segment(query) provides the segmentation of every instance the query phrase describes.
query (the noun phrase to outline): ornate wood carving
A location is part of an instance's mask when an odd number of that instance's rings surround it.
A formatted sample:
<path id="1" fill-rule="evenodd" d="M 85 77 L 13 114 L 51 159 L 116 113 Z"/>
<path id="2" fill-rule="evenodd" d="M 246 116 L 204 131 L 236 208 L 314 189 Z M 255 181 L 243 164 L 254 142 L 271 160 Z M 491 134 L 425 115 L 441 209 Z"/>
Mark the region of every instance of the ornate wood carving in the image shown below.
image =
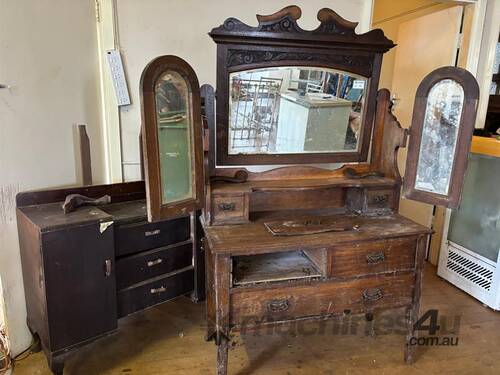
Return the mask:
<path id="1" fill-rule="evenodd" d="M 376 50 L 380 52 L 386 51 L 394 46 L 393 42 L 384 36 L 383 32 L 379 28 L 363 34 L 356 34 L 355 29 L 358 23 L 346 20 L 329 8 L 322 8 L 317 15 L 320 24 L 315 30 L 304 30 L 296 22 L 301 16 L 301 9 L 296 6 L 289 6 L 271 15 L 257 15 L 258 26 L 254 27 L 246 24 L 235 18 L 229 18 L 221 25 L 210 32 L 210 36 L 217 42 L 241 37 L 258 39 L 264 35 L 269 39 L 287 39 L 289 43 L 300 44 L 307 41 L 317 44 L 329 44 L 331 48 L 332 43 L 351 43 L 361 49 Z M 252 44 L 261 44 L 261 41 L 255 40 Z"/>

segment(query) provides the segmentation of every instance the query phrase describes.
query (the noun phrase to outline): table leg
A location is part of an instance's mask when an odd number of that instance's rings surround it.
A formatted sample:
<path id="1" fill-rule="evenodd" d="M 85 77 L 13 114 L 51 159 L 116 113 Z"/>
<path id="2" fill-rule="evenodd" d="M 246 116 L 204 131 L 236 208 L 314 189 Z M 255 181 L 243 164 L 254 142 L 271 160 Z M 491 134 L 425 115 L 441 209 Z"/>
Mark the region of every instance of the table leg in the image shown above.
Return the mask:
<path id="1" fill-rule="evenodd" d="M 427 236 L 422 236 L 418 239 L 416 255 L 416 265 L 415 286 L 412 305 L 407 311 L 406 315 L 407 325 L 407 330 L 405 351 L 404 356 L 406 364 L 411 364 L 414 360 L 414 355 L 416 347 L 415 343 L 411 342 L 413 337 L 416 337 L 416 333 L 414 327 L 418 319 L 419 310 L 423 277 L 425 254 L 427 240 Z"/>
<path id="2" fill-rule="evenodd" d="M 229 336 L 230 331 L 229 322 L 229 296 L 231 273 L 231 260 L 230 256 L 215 255 L 213 258 L 214 263 L 213 272 L 215 295 L 215 316 L 216 334 L 217 356 L 217 375 L 226 375 L 228 362 Z"/>

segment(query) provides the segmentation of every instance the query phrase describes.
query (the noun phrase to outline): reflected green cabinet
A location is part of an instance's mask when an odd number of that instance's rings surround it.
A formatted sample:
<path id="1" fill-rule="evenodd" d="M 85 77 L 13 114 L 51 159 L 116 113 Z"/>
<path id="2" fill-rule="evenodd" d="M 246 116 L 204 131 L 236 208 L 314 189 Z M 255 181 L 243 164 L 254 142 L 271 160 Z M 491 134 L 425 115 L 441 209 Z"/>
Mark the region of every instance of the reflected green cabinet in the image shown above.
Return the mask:
<path id="1" fill-rule="evenodd" d="M 200 209 L 203 201 L 204 184 L 203 180 L 202 127 L 201 121 L 199 84 L 193 69 L 183 60 L 175 56 L 162 56 L 153 60 L 145 69 L 141 78 L 142 120 L 142 127 L 145 173 L 147 192 L 148 220 L 155 221 L 176 217 Z"/>

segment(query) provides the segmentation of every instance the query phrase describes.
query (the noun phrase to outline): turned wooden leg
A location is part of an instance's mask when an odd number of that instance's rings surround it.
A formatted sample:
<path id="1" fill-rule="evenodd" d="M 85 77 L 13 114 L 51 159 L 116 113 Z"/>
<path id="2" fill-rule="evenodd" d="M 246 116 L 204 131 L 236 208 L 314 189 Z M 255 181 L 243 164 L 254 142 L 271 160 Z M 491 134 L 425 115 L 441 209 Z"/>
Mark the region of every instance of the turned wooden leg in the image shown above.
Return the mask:
<path id="1" fill-rule="evenodd" d="M 415 324 L 418 320 L 423 276 L 425 253 L 427 241 L 427 236 L 421 236 L 418 240 L 416 255 L 415 287 L 412 305 L 406 312 L 407 330 L 404 358 L 406 363 L 409 364 L 414 361 L 414 355 L 416 347 L 416 333 L 414 328 Z"/>
<path id="2" fill-rule="evenodd" d="M 227 338 L 223 337 L 219 340 L 219 342 L 217 346 L 217 361 L 216 365 L 217 371 L 217 375 L 227 375 L 228 359 L 229 344 L 229 340 Z"/>
<path id="3" fill-rule="evenodd" d="M 231 266 L 231 257 L 226 255 L 222 256 L 217 254 L 212 254 L 214 263 L 213 272 L 214 283 L 215 315 L 216 334 L 217 356 L 217 375 L 227 375 L 230 326 L 229 325 L 230 318 L 229 303 L 229 298 Z"/>

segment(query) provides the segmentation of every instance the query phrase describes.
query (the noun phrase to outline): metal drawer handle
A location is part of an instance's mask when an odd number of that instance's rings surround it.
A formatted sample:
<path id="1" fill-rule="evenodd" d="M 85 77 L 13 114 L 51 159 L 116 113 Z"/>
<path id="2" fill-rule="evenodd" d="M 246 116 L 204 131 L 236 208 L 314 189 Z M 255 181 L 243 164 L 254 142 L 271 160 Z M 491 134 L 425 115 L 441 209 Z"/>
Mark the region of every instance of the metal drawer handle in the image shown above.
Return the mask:
<path id="1" fill-rule="evenodd" d="M 372 201 L 375 204 L 380 204 L 387 203 L 389 200 L 389 195 L 387 194 L 383 194 L 385 195 L 377 195 L 373 196 Z"/>
<path id="2" fill-rule="evenodd" d="M 270 312 L 282 312 L 288 310 L 289 306 L 289 301 L 286 299 L 282 299 L 284 300 L 273 300 L 269 302 L 267 307 Z"/>
<path id="3" fill-rule="evenodd" d="M 374 288 L 372 289 L 367 289 L 363 291 L 363 299 L 368 302 L 373 302 L 379 300 L 383 298 L 383 294 L 380 288 Z"/>
<path id="4" fill-rule="evenodd" d="M 107 277 L 111 276 L 112 268 L 112 263 L 110 259 L 106 259 L 108 260 L 105 260 L 105 276 Z"/>
<path id="5" fill-rule="evenodd" d="M 147 231 L 145 232 L 145 236 L 147 237 L 156 235 L 160 234 L 160 229 L 155 229 L 157 230 Z"/>
<path id="6" fill-rule="evenodd" d="M 369 264 L 377 264 L 385 261 L 385 256 L 384 252 L 380 251 L 381 252 L 371 253 L 366 255 L 366 262 Z"/>
<path id="7" fill-rule="evenodd" d="M 234 211 L 236 206 L 234 202 L 230 202 L 232 203 L 220 203 L 218 206 L 220 210 L 225 211 Z"/>
<path id="8" fill-rule="evenodd" d="M 152 288 L 150 291 L 151 294 L 156 294 L 161 293 L 166 291 L 166 287 L 164 286 L 162 286 L 158 288 Z"/>
<path id="9" fill-rule="evenodd" d="M 147 266 L 149 267 L 153 267 L 154 266 L 162 263 L 163 261 L 163 259 L 162 258 L 158 258 L 158 259 L 150 261 L 147 262 Z"/>

